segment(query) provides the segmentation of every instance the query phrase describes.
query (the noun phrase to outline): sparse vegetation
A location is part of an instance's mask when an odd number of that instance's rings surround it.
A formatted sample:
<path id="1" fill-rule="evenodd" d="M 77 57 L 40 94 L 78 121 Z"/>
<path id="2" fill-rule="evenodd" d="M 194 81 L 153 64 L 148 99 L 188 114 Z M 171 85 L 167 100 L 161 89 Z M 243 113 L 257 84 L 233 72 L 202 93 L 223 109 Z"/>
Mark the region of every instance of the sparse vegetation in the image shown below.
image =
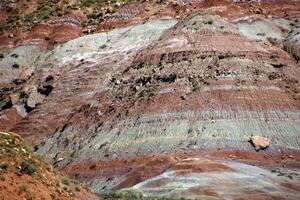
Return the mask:
<path id="1" fill-rule="evenodd" d="M 50 195 L 53 200 L 57 199 L 57 197 L 55 193 L 51 193 Z"/>
<path id="2" fill-rule="evenodd" d="M 2 175 L 1 174 L 0 179 L 1 181 L 5 181 L 6 180 L 4 176 Z"/>
<path id="3" fill-rule="evenodd" d="M 27 187 L 25 185 L 21 185 L 18 189 L 18 194 L 20 194 L 27 191 Z"/>
<path id="4" fill-rule="evenodd" d="M 1 164 L 0 165 L 0 172 L 7 172 L 8 167 L 9 167 L 7 163 L 3 163 Z"/>
<path id="5" fill-rule="evenodd" d="M 11 57 L 16 58 L 18 58 L 19 55 L 14 53 L 14 54 L 11 55 Z"/>
<path id="6" fill-rule="evenodd" d="M 0 25 L 0 34 L 2 34 L 8 31 L 14 27 L 16 27 L 12 24 L 8 23 L 6 24 Z"/>
<path id="7" fill-rule="evenodd" d="M 32 196 L 30 196 L 25 199 L 27 200 L 34 200 L 34 197 Z"/>
<path id="8" fill-rule="evenodd" d="M 213 20 L 209 19 L 210 20 L 204 21 L 204 24 L 212 25 L 213 24 Z"/>
<path id="9" fill-rule="evenodd" d="M 11 66 L 14 68 L 19 69 L 20 65 L 16 63 Z"/>
<path id="10" fill-rule="evenodd" d="M 133 190 L 127 190 L 125 191 L 120 192 L 116 192 L 106 193 L 99 196 L 101 196 L 106 200 L 189 200 L 186 198 L 182 198 L 184 197 L 179 198 L 169 197 L 148 196 L 145 196 L 140 192 Z"/>
<path id="11" fill-rule="evenodd" d="M 82 6 L 87 7 L 88 7 L 98 2 L 95 0 L 82 0 L 81 3 Z"/>
<path id="12" fill-rule="evenodd" d="M 37 169 L 35 165 L 30 163 L 26 161 L 24 161 L 21 163 L 21 167 L 20 171 L 21 173 L 25 173 L 29 175 L 33 175 L 34 171 L 35 173 Z"/>
<path id="13" fill-rule="evenodd" d="M 76 2 L 78 3 L 73 4 L 68 1 L 60 0 L 36 0 L 37 4 L 38 5 L 36 9 L 24 16 L 21 11 L 16 14 L 8 15 L 8 19 L 6 24 L 0 25 L 0 35 L 6 33 L 12 29 L 23 26 L 29 27 L 39 22 L 48 20 L 52 18 L 58 17 L 69 14 L 72 10 L 76 10 L 80 9 L 87 13 L 89 19 L 98 19 L 100 15 L 100 10 L 104 7 L 109 5 L 112 10 L 108 12 L 115 12 L 116 8 L 117 7 L 122 4 L 128 4 L 137 0 L 118 0 L 120 1 L 114 0 L 110 1 L 90 0 L 81 0 Z M 29 5 L 32 4 L 31 1 L 28 1 L 23 4 L 23 8 L 28 8 Z"/>
<path id="14" fill-rule="evenodd" d="M 3 59 L 4 58 L 4 54 L 2 53 L 0 53 L 0 59 Z"/>
<path id="15" fill-rule="evenodd" d="M 70 184 L 70 180 L 68 178 L 64 178 L 62 182 L 64 182 L 62 183 L 69 186 Z"/>
<path id="16" fill-rule="evenodd" d="M 23 199 L 29 200 L 38 199 L 39 194 L 33 197 L 29 190 L 34 185 L 36 186 L 43 185 L 48 188 L 48 193 L 52 199 L 61 199 L 60 196 L 75 196 L 75 190 L 77 195 L 85 192 L 81 190 L 81 187 L 77 183 L 77 182 L 67 177 L 62 176 L 62 174 L 58 172 L 49 165 L 50 164 L 44 161 L 44 157 L 34 152 L 22 142 L 22 138 L 16 134 L 12 134 L 4 132 L 0 132 L 0 151 L 4 153 L 0 155 L 0 181 L 3 185 L 3 182 L 7 183 L 10 187 L 15 187 L 16 194 L 15 195 L 19 197 L 21 196 L 25 197 Z M 4 190 L 4 194 L 8 193 L 9 191 Z M 24 176 L 25 173 L 31 176 Z M 24 178 L 17 178 L 20 176 Z M 23 181 L 26 179 L 26 182 Z"/>

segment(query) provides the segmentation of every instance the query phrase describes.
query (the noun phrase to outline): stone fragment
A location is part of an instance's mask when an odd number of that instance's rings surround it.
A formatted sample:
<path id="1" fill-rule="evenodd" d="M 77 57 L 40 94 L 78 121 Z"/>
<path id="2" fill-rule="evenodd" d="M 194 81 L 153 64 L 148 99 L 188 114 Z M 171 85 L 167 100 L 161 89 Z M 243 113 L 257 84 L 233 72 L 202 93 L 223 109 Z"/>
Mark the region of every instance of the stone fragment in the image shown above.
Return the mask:
<path id="1" fill-rule="evenodd" d="M 11 102 L 13 105 L 17 103 L 19 100 L 19 95 L 17 94 L 11 94 L 10 97 Z"/>
<path id="2" fill-rule="evenodd" d="M 61 157 L 57 159 L 56 162 L 56 163 L 60 162 L 64 160 L 65 159 Z"/>
<path id="3" fill-rule="evenodd" d="M 256 151 L 262 150 L 268 148 L 270 145 L 270 139 L 267 138 L 262 136 L 256 135 L 252 136 L 251 135 L 250 141 L 254 147 L 255 147 Z"/>

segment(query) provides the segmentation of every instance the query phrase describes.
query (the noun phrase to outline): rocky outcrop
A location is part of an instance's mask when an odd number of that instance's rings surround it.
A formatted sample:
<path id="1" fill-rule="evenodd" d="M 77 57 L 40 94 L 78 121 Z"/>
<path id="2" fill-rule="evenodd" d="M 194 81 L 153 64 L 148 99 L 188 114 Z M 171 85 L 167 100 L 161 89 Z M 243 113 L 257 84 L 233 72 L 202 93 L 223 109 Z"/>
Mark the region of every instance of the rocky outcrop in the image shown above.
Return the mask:
<path id="1" fill-rule="evenodd" d="M 243 194 L 245 198 L 276 197 L 294 199 L 299 195 L 299 143 L 300 117 L 299 86 L 300 68 L 295 59 L 295 47 L 287 49 L 296 27 L 298 13 L 297 6 L 294 1 L 278 1 L 277 5 L 266 1 L 258 3 L 243 3 L 223 1 L 194 1 L 184 3 L 161 3 L 147 2 L 125 6 L 99 24 L 99 31 L 108 31 L 76 38 L 45 52 L 37 51 L 36 58 L 26 60 L 21 52 L 18 58 L 13 58 L 13 51 L 0 61 L 6 65 L 1 70 L 6 74 L 1 98 L 2 106 L 0 126 L 21 134 L 38 152 L 49 156 L 54 164 L 98 193 L 127 188 L 136 189 L 147 195 L 156 195 L 223 198 L 236 198 Z M 252 135 L 262 135 L 273 142 L 268 148 L 257 152 L 248 141 Z M 18 70 L 9 68 L 13 60 L 20 58 Z M 248 185 L 252 191 L 246 195 L 244 189 Z M 24 70 L 30 61 L 33 68 Z M 216 184 L 216 177 L 219 182 L 227 183 L 223 185 Z M 148 15 L 154 17 L 145 21 Z M 144 7 L 148 12 L 140 12 Z M 70 40 L 66 38 L 58 42 Z"/>
<path id="2" fill-rule="evenodd" d="M 284 46 L 285 50 L 291 54 L 295 59 L 297 63 L 299 63 L 300 55 L 300 48 L 299 50 L 300 42 L 299 44 L 300 38 L 300 31 L 299 22 L 297 28 L 293 29 L 290 34 L 288 38 L 286 40 L 284 44 Z"/>

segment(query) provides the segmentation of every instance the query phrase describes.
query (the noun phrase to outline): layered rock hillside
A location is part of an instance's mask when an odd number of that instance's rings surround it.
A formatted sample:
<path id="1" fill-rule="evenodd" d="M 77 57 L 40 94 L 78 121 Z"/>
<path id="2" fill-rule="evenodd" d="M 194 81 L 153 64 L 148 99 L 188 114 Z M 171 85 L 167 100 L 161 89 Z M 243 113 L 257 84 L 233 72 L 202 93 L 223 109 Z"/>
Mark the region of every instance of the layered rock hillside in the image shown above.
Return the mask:
<path id="1" fill-rule="evenodd" d="M 0 37 L 1 56 L 0 61 L 0 130 L 17 132 L 33 150 L 47 157 L 55 167 L 103 197 L 119 199 L 126 198 L 140 199 L 154 196 L 159 197 L 201 199 L 300 199 L 300 64 L 300 2 L 296 0 L 227 1 L 201 0 L 179 1 L 175 0 L 149 1 L 57 1 L 44 3 L 37 7 L 41 1 L 15 1 L 10 4 L 0 4 L 5 11 L 0 16 L 5 29 Z M 41 13 L 55 9 L 59 10 L 40 19 Z M 21 19 L 8 21 L 11 16 L 17 16 L 13 12 L 19 13 Z M 21 5 L 32 8 L 26 14 Z M 25 23 L 29 15 L 36 20 Z M 16 5 L 8 12 L 6 5 Z M 128 191 L 125 195 L 110 193 Z M 67 8 L 68 12 L 58 12 Z"/>

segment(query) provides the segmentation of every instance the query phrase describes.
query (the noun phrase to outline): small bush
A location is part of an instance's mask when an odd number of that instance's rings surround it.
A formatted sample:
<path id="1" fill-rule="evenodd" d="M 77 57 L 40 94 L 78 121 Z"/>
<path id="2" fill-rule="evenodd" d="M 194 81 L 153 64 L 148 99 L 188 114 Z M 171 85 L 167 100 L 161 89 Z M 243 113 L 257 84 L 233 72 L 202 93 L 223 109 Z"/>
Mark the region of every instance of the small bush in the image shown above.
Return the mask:
<path id="1" fill-rule="evenodd" d="M 6 163 L 2 163 L 0 166 L 0 171 L 6 172 L 8 168 L 8 164 Z"/>
<path id="2" fill-rule="evenodd" d="M 27 191 L 27 189 L 25 185 L 21 185 L 18 190 L 18 194 L 20 194 Z"/>
<path id="3" fill-rule="evenodd" d="M 25 173 L 29 175 L 32 175 L 35 171 L 36 173 L 36 166 L 25 161 L 24 161 L 21 163 L 21 167 L 20 172 Z"/>
<path id="4" fill-rule="evenodd" d="M 16 63 L 12 65 L 12 67 L 17 69 L 21 66 L 20 65 Z"/>
<path id="5" fill-rule="evenodd" d="M 206 24 L 212 25 L 213 24 L 213 20 L 210 19 L 206 21 L 203 23 Z"/>
<path id="6" fill-rule="evenodd" d="M 4 58 L 4 54 L 0 53 L 0 59 Z"/>
<path id="7" fill-rule="evenodd" d="M 55 193 L 51 193 L 50 195 L 53 200 L 57 199 L 57 197 Z"/>
<path id="8" fill-rule="evenodd" d="M 70 185 L 70 180 L 68 178 L 64 178 L 62 182 L 64 183 L 62 184 L 69 185 Z"/>
<path id="9" fill-rule="evenodd" d="M 34 196 L 30 196 L 25 199 L 27 200 L 34 200 Z"/>
<path id="10" fill-rule="evenodd" d="M 5 181 L 6 180 L 4 176 L 1 175 L 0 178 L 1 181 Z"/>
<path id="11" fill-rule="evenodd" d="M 114 192 L 106 193 L 99 195 L 105 200 L 191 200 L 183 197 L 176 198 L 176 197 L 155 196 L 143 196 L 143 194 L 141 192 L 133 190 L 125 190 L 127 191 L 118 192 Z"/>
<path id="12" fill-rule="evenodd" d="M 20 57 L 17 55 L 19 54 L 15 54 L 15 53 L 11 55 L 11 57 L 16 58 Z"/>

